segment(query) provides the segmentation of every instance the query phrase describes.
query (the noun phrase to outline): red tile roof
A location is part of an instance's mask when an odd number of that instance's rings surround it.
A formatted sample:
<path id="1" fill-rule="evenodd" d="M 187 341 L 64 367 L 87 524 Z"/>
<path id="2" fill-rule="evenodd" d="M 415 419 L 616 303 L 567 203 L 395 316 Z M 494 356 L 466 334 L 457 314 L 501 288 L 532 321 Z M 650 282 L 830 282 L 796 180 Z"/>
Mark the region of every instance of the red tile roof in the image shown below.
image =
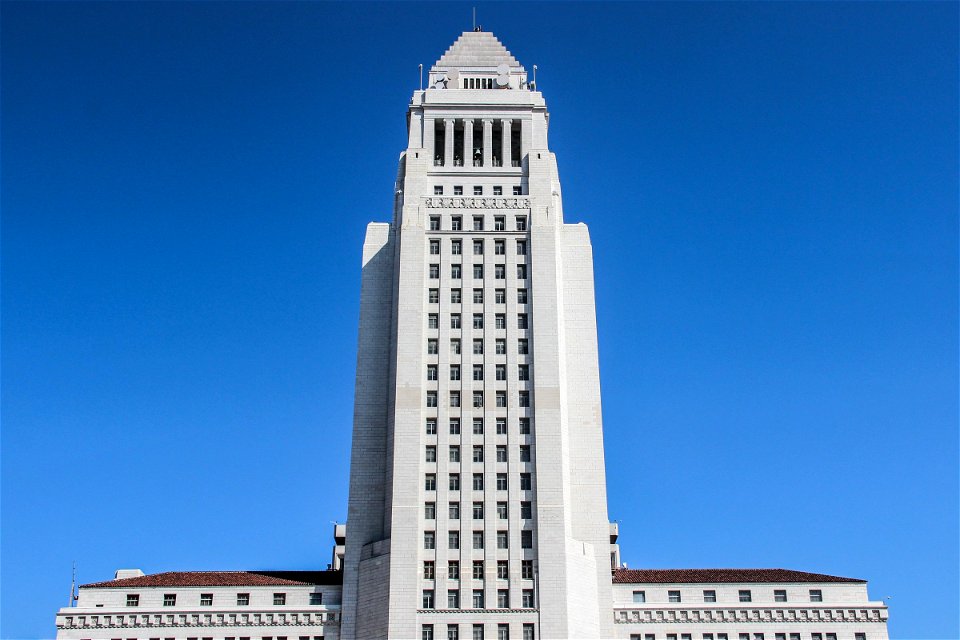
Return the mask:
<path id="1" fill-rule="evenodd" d="M 242 586 L 333 585 L 342 583 L 342 572 L 338 571 L 204 571 L 200 572 L 168 572 L 81 585 L 81 588 L 120 588 L 143 587 L 195 587 Z"/>
<path id="2" fill-rule="evenodd" d="M 614 571 L 613 583 L 668 583 L 672 584 L 695 583 L 699 584 L 716 583 L 864 583 L 864 580 L 783 569 L 619 569 Z"/>

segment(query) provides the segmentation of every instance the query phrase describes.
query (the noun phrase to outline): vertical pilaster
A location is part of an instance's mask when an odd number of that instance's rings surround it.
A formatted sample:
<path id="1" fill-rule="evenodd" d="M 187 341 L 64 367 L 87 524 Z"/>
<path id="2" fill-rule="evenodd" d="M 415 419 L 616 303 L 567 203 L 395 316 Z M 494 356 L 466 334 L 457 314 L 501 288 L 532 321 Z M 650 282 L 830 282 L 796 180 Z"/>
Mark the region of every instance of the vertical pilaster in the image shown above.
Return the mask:
<path id="1" fill-rule="evenodd" d="M 525 154 L 528 154 L 532 146 L 532 122 L 529 118 L 525 118 L 520 121 L 521 127 L 521 160 Z"/>
<path id="2" fill-rule="evenodd" d="M 423 128 L 423 147 L 429 160 L 429 165 L 433 167 L 435 152 L 435 129 L 436 123 L 434 118 L 428 118 L 424 115 Z"/>
<path id="3" fill-rule="evenodd" d="M 454 150 L 454 141 L 455 119 L 444 119 L 445 128 L 444 129 L 444 166 L 449 168 L 453 166 Z"/>
<path id="4" fill-rule="evenodd" d="M 492 167 L 492 155 L 493 123 L 493 119 L 483 119 L 483 166 L 488 167 Z"/>
<path id="5" fill-rule="evenodd" d="M 502 162 L 504 167 L 508 167 L 512 166 L 511 137 L 511 129 L 512 121 L 509 119 L 502 119 Z"/>
<path id="6" fill-rule="evenodd" d="M 474 122 L 470 119 L 466 119 L 464 122 L 463 149 L 462 156 L 464 160 L 464 167 L 473 167 L 473 128 Z"/>

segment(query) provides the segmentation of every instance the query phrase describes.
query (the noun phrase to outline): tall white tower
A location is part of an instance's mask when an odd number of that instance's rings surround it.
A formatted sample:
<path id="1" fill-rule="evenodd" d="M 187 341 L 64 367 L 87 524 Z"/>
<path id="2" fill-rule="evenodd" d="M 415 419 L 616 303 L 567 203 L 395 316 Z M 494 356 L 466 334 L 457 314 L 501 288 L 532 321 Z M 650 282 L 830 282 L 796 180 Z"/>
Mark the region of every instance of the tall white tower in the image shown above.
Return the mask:
<path id="1" fill-rule="evenodd" d="M 491 33 L 465 32 L 429 71 L 429 88 L 414 93 L 407 114 L 409 140 L 398 169 L 393 223 L 370 223 L 364 245 L 353 442 L 344 572 L 342 637 L 348 639 L 605 638 L 612 637 L 611 542 L 607 513 L 591 245 L 585 224 L 565 224 L 556 161 L 547 144 L 548 116 L 543 97 L 528 80 L 527 72 Z"/>

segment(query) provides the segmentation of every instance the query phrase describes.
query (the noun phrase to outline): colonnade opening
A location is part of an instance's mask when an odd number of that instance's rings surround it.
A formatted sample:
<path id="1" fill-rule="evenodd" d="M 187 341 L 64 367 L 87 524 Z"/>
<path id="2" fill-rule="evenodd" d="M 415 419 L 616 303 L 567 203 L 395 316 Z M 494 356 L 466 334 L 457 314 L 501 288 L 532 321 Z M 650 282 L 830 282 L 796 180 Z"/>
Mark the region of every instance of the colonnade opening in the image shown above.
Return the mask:
<path id="1" fill-rule="evenodd" d="M 449 119 L 435 118 L 433 126 L 433 166 L 456 167 L 501 167 L 505 166 L 520 167 L 522 156 L 521 122 L 508 119 Z"/>

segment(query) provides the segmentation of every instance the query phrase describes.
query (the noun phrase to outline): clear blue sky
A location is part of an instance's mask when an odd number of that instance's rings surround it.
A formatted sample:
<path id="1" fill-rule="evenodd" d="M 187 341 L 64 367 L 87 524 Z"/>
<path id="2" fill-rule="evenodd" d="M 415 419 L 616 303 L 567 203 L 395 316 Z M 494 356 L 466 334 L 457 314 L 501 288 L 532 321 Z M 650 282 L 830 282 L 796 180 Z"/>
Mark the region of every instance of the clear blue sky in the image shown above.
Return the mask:
<path id="1" fill-rule="evenodd" d="M 623 557 L 633 567 L 782 567 L 867 578 L 873 598 L 891 597 L 891 631 L 896 638 L 957 638 L 958 632 L 958 7 L 957 3 L 480 4 L 479 17 L 530 70 L 534 63 L 551 112 L 551 146 L 558 154 L 568 220 L 590 224 L 595 252 L 610 515 L 621 522 Z M 404 113 L 421 63 L 428 67 L 470 23 L 470 4 L 2 3 L 3 413 L 2 638 L 50 637 L 56 608 L 66 603 L 73 559 L 83 582 L 107 579 L 118 566 L 163 569 L 325 568 L 331 547 L 330 521 L 345 519 L 361 245 L 366 222 L 389 220 L 396 161 L 405 143 Z"/>

